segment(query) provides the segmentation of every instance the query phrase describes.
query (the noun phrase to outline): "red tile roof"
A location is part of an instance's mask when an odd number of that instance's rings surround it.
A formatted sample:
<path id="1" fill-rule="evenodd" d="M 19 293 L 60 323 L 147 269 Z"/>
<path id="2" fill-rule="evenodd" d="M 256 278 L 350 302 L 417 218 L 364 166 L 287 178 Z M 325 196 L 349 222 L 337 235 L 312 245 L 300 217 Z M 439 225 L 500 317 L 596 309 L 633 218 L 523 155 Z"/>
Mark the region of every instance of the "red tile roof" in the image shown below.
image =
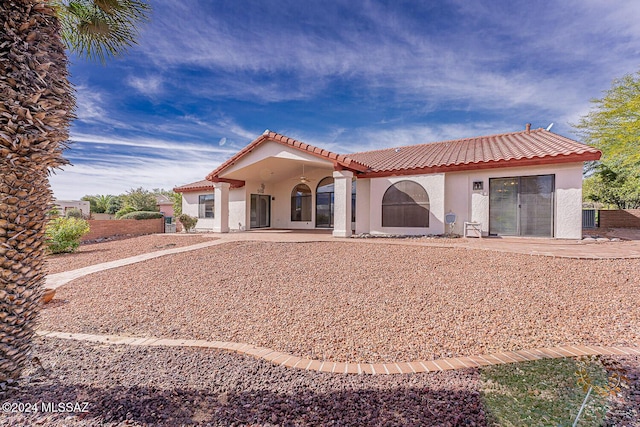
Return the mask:
<path id="1" fill-rule="evenodd" d="M 293 147 L 311 154 L 318 157 L 331 161 L 336 165 L 358 171 L 363 171 L 367 170 L 367 166 L 354 161 L 346 155 L 340 155 L 321 148 L 310 145 L 277 133 L 267 130 L 263 134 L 226 161 L 205 177 L 209 180 L 213 180 L 218 179 L 221 173 L 226 169 L 232 165 L 238 160 L 261 144 L 270 141 Z"/>
<path id="2" fill-rule="evenodd" d="M 206 191 L 210 190 L 213 191 L 214 187 L 214 183 L 210 181 L 206 180 L 203 180 L 187 184 L 174 188 L 173 191 L 178 193 L 189 192 L 202 191 Z"/>
<path id="3" fill-rule="evenodd" d="M 601 151 L 584 144 L 540 128 L 540 129 L 414 145 L 341 155 L 307 144 L 268 130 L 214 170 L 204 180 L 174 188 L 176 192 L 213 190 L 213 182 L 230 182 L 232 188 L 243 187 L 244 181 L 228 180 L 220 176 L 225 170 L 262 143 L 271 141 L 290 146 L 333 162 L 335 166 L 353 170 L 361 177 L 436 173 L 475 169 L 525 166 L 598 160 L 602 155 Z"/>
<path id="4" fill-rule="evenodd" d="M 371 170 L 364 175 L 388 175 L 394 172 L 419 172 L 423 173 L 495 167 L 504 167 L 536 164 L 574 162 L 598 160 L 602 153 L 597 149 L 543 129 L 525 131 L 423 144 L 348 154 L 349 158 L 359 163 L 367 165 Z"/>

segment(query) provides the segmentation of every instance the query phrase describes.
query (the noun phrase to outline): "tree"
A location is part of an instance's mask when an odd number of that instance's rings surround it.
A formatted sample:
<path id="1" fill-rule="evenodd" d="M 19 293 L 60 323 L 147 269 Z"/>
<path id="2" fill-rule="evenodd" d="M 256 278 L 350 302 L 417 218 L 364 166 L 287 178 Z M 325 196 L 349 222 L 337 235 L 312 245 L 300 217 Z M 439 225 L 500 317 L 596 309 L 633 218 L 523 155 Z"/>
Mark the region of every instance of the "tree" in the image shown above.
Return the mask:
<path id="1" fill-rule="evenodd" d="M 583 181 L 583 199 L 608 205 L 613 205 L 619 209 L 635 209 L 640 208 L 640 178 L 629 173 L 629 170 L 616 170 L 611 168 L 604 163 L 600 163 L 595 168 L 595 172 Z"/>
<path id="2" fill-rule="evenodd" d="M 638 147 L 640 140 L 640 71 L 634 75 L 630 74 L 619 79 L 615 79 L 611 88 L 607 91 L 602 99 L 595 99 L 591 101 L 594 105 L 592 111 L 582 118 L 578 124 L 573 126 L 578 130 L 584 142 L 601 150 L 603 154 L 601 161 L 608 164 L 617 164 L 623 167 L 637 168 L 640 164 L 640 151 Z"/>
<path id="3" fill-rule="evenodd" d="M 179 217 L 182 213 L 182 195 L 183 194 L 179 193 L 172 192 L 171 196 L 170 196 L 173 201 L 173 205 L 174 215 L 175 217 Z"/>
<path id="4" fill-rule="evenodd" d="M 58 8 L 62 39 L 69 50 L 99 61 L 104 64 L 107 58 L 111 58 L 119 55 L 134 44 L 137 36 L 137 27 L 140 22 L 147 20 L 149 7 L 144 1 L 134 0 L 58 0 L 56 4 Z"/>
<path id="5" fill-rule="evenodd" d="M 68 79 L 67 58 L 61 35 L 71 50 L 80 54 L 99 59 L 120 54 L 136 39 L 135 26 L 147 16 L 149 8 L 145 3 L 131 0 L 76 0 L 54 4 L 45 0 L 13 0 L 0 3 L 0 130 L 0 255 L 2 259 L 0 279 L 0 383 L 18 379 L 29 356 L 46 273 L 44 263 L 46 214 L 53 204 L 48 178 L 52 169 L 69 163 L 61 156 L 65 148 L 75 103 L 73 92 Z M 61 20 L 65 28 L 61 34 Z"/>
<path id="6" fill-rule="evenodd" d="M 640 173 L 640 116 L 640 71 L 634 75 L 630 74 L 615 80 L 603 98 L 591 100 L 595 107 L 574 126 L 585 142 L 598 148 L 604 153 L 601 160 L 590 165 L 587 169 L 588 176 L 585 180 L 584 198 L 591 201 L 616 205 L 619 209 L 640 207 L 639 195 Z"/>
<path id="7" fill-rule="evenodd" d="M 124 205 L 124 202 L 121 196 L 113 196 L 108 203 L 106 208 L 105 213 L 112 215 L 116 214 Z"/>
<path id="8" fill-rule="evenodd" d="M 96 195 L 92 196 L 90 195 L 86 195 L 81 198 L 81 200 L 90 202 L 90 209 L 92 213 L 105 213 L 110 203 L 113 196 L 109 195 Z"/>
<path id="9" fill-rule="evenodd" d="M 132 208 L 136 211 L 158 211 L 158 205 L 156 197 L 154 193 L 140 187 L 136 189 L 130 189 L 126 194 L 122 196 L 124 200 L 124 208 Z"/>

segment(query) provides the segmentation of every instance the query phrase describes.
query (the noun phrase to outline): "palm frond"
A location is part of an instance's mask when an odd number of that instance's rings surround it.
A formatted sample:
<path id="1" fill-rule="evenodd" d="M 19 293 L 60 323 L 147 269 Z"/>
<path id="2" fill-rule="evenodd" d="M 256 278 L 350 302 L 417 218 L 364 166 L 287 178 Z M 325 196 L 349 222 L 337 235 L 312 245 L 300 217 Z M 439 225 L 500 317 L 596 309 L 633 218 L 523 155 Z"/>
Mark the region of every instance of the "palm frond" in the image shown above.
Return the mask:
<path id="1" fill-rule="evenodd" d="M 105 63 L 107 58 L 119 56 L 125 52 L 136 43 L 139 25 L 148 20 L 150 9 L 149 4 L 142 0 L 78 0 L 64 1 L 57 1 L 58 12 L 62 27 L 61 35 L 68 49 L 77 54 Z"/>

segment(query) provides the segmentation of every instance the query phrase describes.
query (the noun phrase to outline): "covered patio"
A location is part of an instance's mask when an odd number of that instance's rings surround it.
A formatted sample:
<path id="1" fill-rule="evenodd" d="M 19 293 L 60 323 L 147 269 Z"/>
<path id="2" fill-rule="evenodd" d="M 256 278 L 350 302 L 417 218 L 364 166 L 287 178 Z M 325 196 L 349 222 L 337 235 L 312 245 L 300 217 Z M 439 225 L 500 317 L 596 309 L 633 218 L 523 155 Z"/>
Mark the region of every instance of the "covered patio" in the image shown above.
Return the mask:
<path id="1" fill-rule="evenodd" d="M 240 230 L 254 230 L 267 228 L 301 230 L 333 230 L 334 237 L 349 237 L 355 229 L 356 182 L 353 171 L 363 171 L 364 167 L 342 156 L 266 132 L 263 137 L 259 138 L 210 174 L 207 179 L 213 183 L 214 196 L 213 219 L 213 232 L 229 232 L 229 225 Z"/>

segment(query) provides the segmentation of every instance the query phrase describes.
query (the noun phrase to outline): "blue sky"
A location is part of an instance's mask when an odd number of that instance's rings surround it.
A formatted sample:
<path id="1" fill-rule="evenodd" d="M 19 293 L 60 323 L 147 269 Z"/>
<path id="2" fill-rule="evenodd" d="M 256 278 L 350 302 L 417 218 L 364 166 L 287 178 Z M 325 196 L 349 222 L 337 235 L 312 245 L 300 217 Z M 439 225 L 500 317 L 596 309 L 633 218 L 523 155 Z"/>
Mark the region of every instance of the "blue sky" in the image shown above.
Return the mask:
<path id="1" fill-rule="evenodd" d="M 241 1 L 152 0 L 152 20 L 141 28 L 139 44 L 125 56 L 102 66 L 71 56 L 71 79 L 77 89 L 77 119 L 71 128 L 72 145 L 65 155 L 73 163 L 51 177 L 53 193 L 58 199 L 77 199 L 86 194 L 120 194 L 133 187 L 169 189 L 201 178 L 267 129 L 341 153 L 522 130 L 528 121 L 536 128 L 554 123 L 553 131 L 576 139 L 571 125 L 590 110 L 590 99 L 600 97 L 614 78 L 640 70 L 640 0 L 485 1 L 328 1 Z"/>

